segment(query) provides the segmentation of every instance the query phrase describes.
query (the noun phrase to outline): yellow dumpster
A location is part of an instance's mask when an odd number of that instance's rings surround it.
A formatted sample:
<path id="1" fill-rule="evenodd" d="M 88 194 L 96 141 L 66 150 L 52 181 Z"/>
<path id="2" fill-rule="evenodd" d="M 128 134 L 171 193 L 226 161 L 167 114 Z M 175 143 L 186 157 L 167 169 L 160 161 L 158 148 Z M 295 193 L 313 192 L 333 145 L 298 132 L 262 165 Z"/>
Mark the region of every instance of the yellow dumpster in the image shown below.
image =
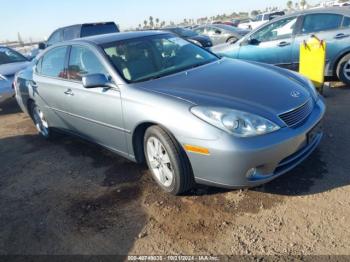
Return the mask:
<path id="1" fill-rule="evenodd" d="M 326 58 L 326 45 L 325 41 L 321 40 L 314 36 L 312 36 L 310 40 L 303 42 L 300 46 L 300 63 L 299 72 L 303 75 L 308 78 L 313 82 L 316 87 L 322 89 L 324 84 L 324 77 Z"/>

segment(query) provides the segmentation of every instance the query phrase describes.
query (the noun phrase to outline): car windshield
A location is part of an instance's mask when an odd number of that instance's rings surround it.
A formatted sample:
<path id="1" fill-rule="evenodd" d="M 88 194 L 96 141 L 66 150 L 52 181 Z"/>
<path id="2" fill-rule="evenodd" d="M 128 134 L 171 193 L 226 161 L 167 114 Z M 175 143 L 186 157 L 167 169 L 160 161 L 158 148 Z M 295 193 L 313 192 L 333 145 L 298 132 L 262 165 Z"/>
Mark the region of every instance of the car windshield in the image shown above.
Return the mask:
<path id="1" fill-rule="evenodd" d="M 15 51 L 5 47 L 0 47 L 0 65 L 5 64 L 20 62 L 24 62 L 28 60 L 22 55 Z"/>
<path id="2" fill-rule="evenodd" d="M 162 77 L 186 70 L 210 63 L 219 59 L 217 56 L 183 39 L 170 34 L 161 34 L 115 42 L 103 45 L 105 52 L 114 66 L 122 77 L 128 82 L 132 83 L 145 81 Z"/>

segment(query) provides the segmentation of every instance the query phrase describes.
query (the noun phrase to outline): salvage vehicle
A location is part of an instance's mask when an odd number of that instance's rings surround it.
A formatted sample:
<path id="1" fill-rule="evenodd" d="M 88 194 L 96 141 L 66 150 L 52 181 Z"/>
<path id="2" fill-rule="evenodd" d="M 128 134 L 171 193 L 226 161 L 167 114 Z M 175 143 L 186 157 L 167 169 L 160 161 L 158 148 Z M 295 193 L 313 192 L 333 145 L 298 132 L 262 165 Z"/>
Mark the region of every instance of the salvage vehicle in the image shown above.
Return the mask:
<path id="1" fill-rule="evenodd" d="M 90 37 L 66 42 L 50 47 L 41 54 L 32 68 L 20 72 L 16 77 L 16 98 L 22 110 L 31 116 L 40 134 L 45 138 L 52 138 L 57 130 L 76 135 L 105 147 L 137 163 L 147 162 L 155 181 L 168 193 L 180 194 L 190 189 L 197 183 L 231 188 L 254 187 L 272 180 L 289 171 L 309 156 L 319 144 L 323 135 L 320 125 L 325 112 L 325 104 L 310 81 L 296 73 L 274 66 L 219 57 L 173 34 L 156 31 L 142 31 Z"/>
<path id="2" fill-rule="evenodd" d="M 177 35 L 197 45 L 205 48 L 209 48 L 213 46 L 213 44 L 211 40 L 208 36 L 198 34 L 198 33 L 192 30 L 186 28 L 176 27 L 167 27 L 169 28 L 164 28 L 160 30 L 168 31 Z"/>
<path id="3" fill-rule="evenodd" d="M 308 10 L 278 18 L 254 31 L 250 33 L 233 45 L 223 45 L 211 48 L 213 52 L 221 56 L 261 62 L 272 64 L 290 69 L 295 71 L 299 70 L 299 63 L 300 45 L 307 41 L 313 36 L 325 41 L 327 46 L 326 51 L 326 62 L 325 77 L 331 79 L 336 78 L 350 86 L 350 8 L 328 8 L 326 9 L 318 9 Z"/>
<path id="4" fill-rule="evenodd" d="M 28 59 L 16 51 L 10 48 L 6 47 L 0 47 L 0 103 L 12 97 L 14 97 L 15 93 L 13 86 L 14 76 L 17 72 L 27 67 L 30 63 Z"/>
<path id="5" fill-rule="evenodd" d="M 216 45 L 224 43 L 234 43 L 238 41 L 243 36 L 249 32 L 251 32 L 249 30 L 245 30 L 223 24 L 206 24 L 208 25 L 199 26 L 193 30 L 199 34 L 208 36 L 212 41 L 214 46 L 215 45 Z"/>

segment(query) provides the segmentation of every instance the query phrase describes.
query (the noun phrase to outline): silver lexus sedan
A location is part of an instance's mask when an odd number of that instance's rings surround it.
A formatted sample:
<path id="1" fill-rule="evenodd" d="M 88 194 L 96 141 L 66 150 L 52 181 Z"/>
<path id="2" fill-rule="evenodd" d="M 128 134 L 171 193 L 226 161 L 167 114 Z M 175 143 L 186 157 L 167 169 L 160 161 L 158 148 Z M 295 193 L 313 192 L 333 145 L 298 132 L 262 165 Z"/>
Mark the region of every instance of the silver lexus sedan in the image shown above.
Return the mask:
<path id="1" fill-rule="evenodd" d="M 218 57 L 199 47 L 170 33 L 153 32 L 134 32 L 97 36 L 63 43 L 50 47 L 38 57 L 34 67 L 20 72 L 15 79 L 16 97 L 21 108 L 31 116 L 40 134 L 46 138 L 52 138 L 56 131 L 62 131 L 76 135 L 105 147 L 137 163 L 147 162 L 155 181 L 166 191 L 173 194 L 180 194 L 190 189 L 196 183 L 229 188 L 253 187 L 267 182 L 289 171 L 309 156 L 319 144 L 322 138 L 321 121 L 325 112 L 325 105 L 310 81 L 295 73 L 273 66 Z"/>

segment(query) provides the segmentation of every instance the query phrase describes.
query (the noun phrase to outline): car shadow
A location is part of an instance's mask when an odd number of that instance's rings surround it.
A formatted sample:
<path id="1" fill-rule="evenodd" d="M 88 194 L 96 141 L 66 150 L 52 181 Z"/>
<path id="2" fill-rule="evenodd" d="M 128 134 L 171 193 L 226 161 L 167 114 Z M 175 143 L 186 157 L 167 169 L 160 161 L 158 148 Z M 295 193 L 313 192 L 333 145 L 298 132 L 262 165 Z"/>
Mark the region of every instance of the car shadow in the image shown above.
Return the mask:
<path id="1" fill-rule="evenodd" d="M 0 103 L 0 116 L 14 114 L 21 112 L 21 110 L 17 103 L 16 99 L 14 98 L 12 98 L 2 103 Z"/>
<path id="2" fill-rule="evenodd" d="M 60 136 L 54 141 L 47 141 L 37 135 L 23 135 L 0 139 L 0 161 L 1 165 L 0 188 L 0 209 L 2 210 L 0 218 L 0 254 L 52 254 L 119 255 L 126 256 L 134 246 L 135 240 L 139 238 L 148 219 L 147 215 L 143 208 L 141 199 L 142 191 L 139 182 L 143 172 L 143 168 L 124 159 L 100 147 L 69 136 Z"/>

